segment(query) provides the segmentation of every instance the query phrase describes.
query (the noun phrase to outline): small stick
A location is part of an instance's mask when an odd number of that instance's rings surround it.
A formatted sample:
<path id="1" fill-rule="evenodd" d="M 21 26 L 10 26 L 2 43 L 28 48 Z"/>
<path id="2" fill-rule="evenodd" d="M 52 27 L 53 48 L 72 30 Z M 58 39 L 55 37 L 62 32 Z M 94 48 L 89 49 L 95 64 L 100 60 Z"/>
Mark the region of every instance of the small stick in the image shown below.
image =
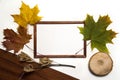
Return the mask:
<path id="1" fill-rule="evenodd" d="M 62 66 L 74 68 L 76 67 L 72 65 L 60 64 L 51 64 L 47 66 Z"/>
<path id="2" fill-rule="evenodd" d="M 69 67 L 74 68 L 76 67 L 72 65 L 60 64 L 53 64 L 43 65 L 42 67 L 41 63 L 39 66 L 34 69 L 40 69 L 48 67 L 56 66 L 60 67 L 59 66 Z"/>

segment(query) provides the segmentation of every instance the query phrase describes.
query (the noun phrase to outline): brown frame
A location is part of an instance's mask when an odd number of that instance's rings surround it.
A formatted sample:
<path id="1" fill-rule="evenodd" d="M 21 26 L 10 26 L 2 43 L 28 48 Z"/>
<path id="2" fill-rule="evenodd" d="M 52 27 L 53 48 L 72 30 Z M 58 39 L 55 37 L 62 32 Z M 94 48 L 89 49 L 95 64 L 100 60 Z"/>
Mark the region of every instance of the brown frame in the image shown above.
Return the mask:
<path id="1" fill-rule="evenodd" d="M 37 23 L 34 25 L 34 30 L 33 34 L 34 40 L 34 58 L 48 57 L 51 58 L 86 58 L 86 42 L 87 41 L 83 40 L 83 55 L 37 55 L 37 24 L 49 24 L 47 25 L 52 24 L 81 24 L 85 25 L 84 22 L 85 21 L 41 21 Z"/>

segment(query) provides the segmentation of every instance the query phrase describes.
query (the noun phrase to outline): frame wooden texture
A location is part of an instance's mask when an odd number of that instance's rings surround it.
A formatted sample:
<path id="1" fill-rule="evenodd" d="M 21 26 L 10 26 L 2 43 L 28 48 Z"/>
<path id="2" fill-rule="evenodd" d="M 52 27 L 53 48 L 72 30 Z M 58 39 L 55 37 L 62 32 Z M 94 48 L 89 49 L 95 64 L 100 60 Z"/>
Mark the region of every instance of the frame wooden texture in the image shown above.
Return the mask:
<path id="1" fill-rule="evenodd" d="M 78 55 L 80 54 L 75 55 L 77 54 L 73 55 L 59 55 L 56 53 L 58 55 L 45 55 L 42 53 L 41 52 L 39 56 L 37 53 L 38 53 L 37 50 L 37 27 L 38 23 L 40 25 L 44 24 L 47 25 L 53 24 L 51 25 L 55 24 L 59 24 L 57 25 L 62 24 L 81 24 L 85 25 L 84 22 L 85 21 L 41 21 L 37 23 L 34 25 L 34 30 L 33 34 L 34 40 L 34 57 L 37 58 L 45 57 L 54 58 L 86 58 L 86 42 L 87 41 L 83 40 L 83 55 Z M 42 54 L 42 55 L 41 56 L 41 54 Z"/>

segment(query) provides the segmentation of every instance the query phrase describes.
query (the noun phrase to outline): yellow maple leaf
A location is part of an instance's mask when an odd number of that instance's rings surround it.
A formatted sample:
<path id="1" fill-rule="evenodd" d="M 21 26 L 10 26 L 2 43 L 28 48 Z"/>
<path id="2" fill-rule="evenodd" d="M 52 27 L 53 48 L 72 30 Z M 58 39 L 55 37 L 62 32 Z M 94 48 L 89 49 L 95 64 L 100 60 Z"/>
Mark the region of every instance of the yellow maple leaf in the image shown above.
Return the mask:
<path id="1" fill-rule="evenodd" d="M 14 16 L 14 21 L 19 25 L 25 28 L 26 28 L 28 23 L 27 22 L 21 15 L 12 15 L 13 18 Z"/>
<path id="2" fill-rule="evenodd" d="M 38 17 L 39 9 L 37 5 L 35 7 L 31 8 L 30 9 L 29 5 L 26 5 L 23 1 L 22 4 L 20 8 L 20 14 L 15 14 L 11 16 L 13 17 L 15 22 L 19 25 L 25 28 L 26 28 L 28 24 L 34 24 L 41 20 L 42 18 L 43 17 L 39 16 Z"/>
<path id="3" fill-rule="evenodd" d="M 30 10 L 34 13 L 33 14 L 31 17 L 30 24 L 33 24 L 37 22 L 42 19 L 42 16 L 33 16 L 36 15 L 39 13 L 38 5 L 35 6 L 35 7 Z"/>

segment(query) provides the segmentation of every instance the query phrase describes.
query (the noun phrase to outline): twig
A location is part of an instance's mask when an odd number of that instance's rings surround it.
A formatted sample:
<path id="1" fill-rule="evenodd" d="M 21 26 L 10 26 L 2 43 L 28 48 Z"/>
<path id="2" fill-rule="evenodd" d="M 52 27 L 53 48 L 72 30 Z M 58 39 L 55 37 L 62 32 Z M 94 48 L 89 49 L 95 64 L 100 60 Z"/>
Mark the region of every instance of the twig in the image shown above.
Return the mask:
<path id="1" fill-rule="evenodd" d="M 47 66 L 62 66 L 74 68 L 76 67 L 72 65 L 60 64 L 51 64 Z"/>
<path id="2" fill-rule="evenodd" d="M 60 67 L 59 66 L 69 67 L 74 68 L 76 67 L 72 65 L 60 64 L 50 64 L 42 66 L 43 65 L 39 64 L 38 67 L 34 68 L 35 69 L 40 69 L 48 67 L 56 66 Z"/>

